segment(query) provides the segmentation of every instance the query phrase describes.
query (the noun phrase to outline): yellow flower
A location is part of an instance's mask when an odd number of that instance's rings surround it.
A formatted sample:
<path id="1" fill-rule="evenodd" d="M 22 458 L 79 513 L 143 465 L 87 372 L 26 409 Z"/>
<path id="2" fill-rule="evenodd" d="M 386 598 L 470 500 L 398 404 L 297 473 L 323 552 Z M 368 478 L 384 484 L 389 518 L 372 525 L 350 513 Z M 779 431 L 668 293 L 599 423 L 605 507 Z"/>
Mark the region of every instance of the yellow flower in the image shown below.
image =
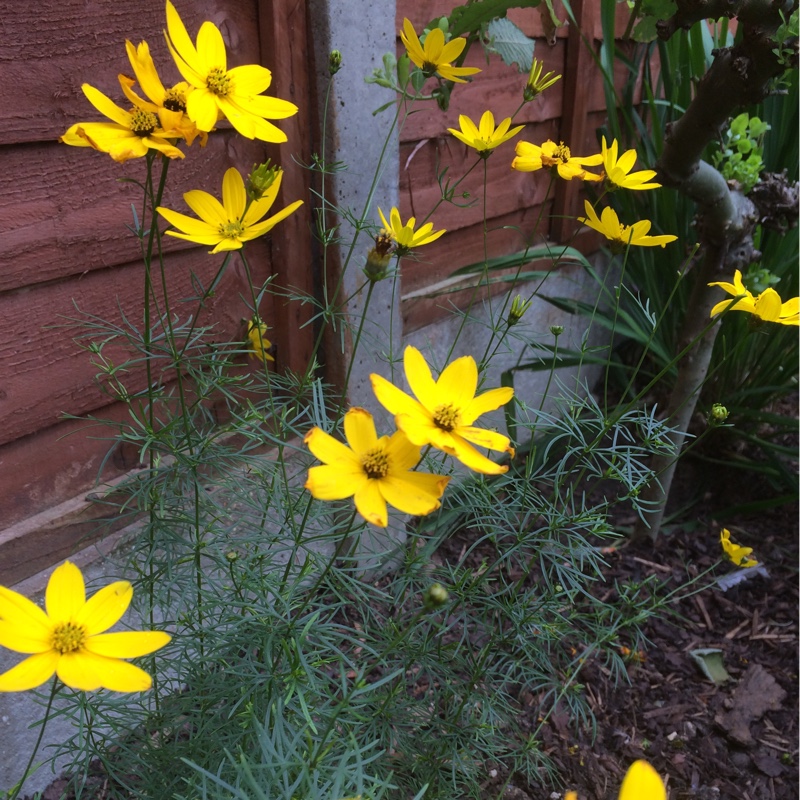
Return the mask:
<path id="1" fill-rule="evenodd" d="M 381 209 L 377 209 L 384 227 L 383 232 L 392 237 L 397 243 L 397 252 L 400 256 L 404 255 L 413 248 L 433 242 L 445 233 L 445 230 L 433 231 L 433 222 L 427 223 L 415 232 L 416 217 L 412 217 L 403 225 L 398 209 L 394 206 L 390 212 L 391 225 L 386 219 Z"/>
<path id="2" fill-rule="evenodd" d="M 141 669 L 120 659 L 134 658 L 151 653 L 167 644 L 171 638 L 167 633 L 156 631 L 102 633 L 118 622 L 129 606 L 134 591 L 128 581 L 118 581 L 100 590 L 87 601 L 83 577 L 78 567 L 68 561 L 54 570 L 47 585 L 44 611 L 23 595 L 0 585 L 0 644 L 14 651 L 32 655 L 0 676 L 0 691 L 22 691 L 39 686 L 56 674 L 64 684 L 78 690 L 91 691 L 101 688 L 123 692 L 145 691 L 151 687 L 151 677 Z"/>
<path id="3" fill-rule="evenodd" d="M 540 146 L 523 141 L 518 142 L 516 146 L 516 157 L 512 163 L 512 168 L 524 172 L 535 171 L 544 168 L 550 169 L 552 175 L 557 175 L 566 180 L 577 178 L 581 180 L 598 181 L 602 180 L 601 176 L 586 171 L 583 166 L 595 166 L 602 163 L 602 154 L 585 157 L 578 157 L 572 156 L 569 148 L 562 142 L 557 144 L 549 139 Z"/>
<path id="4" fill-rule="evenodd" d="M 560 79 L 561 75 L 557 75 L 551 71 L 542 76 L 543 67 L 543 63 L 534 57 L 527 82 L 523 94 L 524 102 L 530 102 Z"/>
<path id="5" fill-rule="evenodd" d="M 313 428 L 306 436 L 304 442 L 323 465 L 310 468 L 305 488 L 316 498 L 322 500 L 336 500 L 354 496 L 355 508 L 369 523 L 386 528 L 388 522 L 387 503 L 407 514 L 426 515 L 440 507 L 439 501 L 449 480 L 446 476 L 410 471 L 420 460 L 420 448 L 412 444 L 403 432 L 397 431 L 391 436 L 377 437 L 372 415 L 363 408 L 353 407 L 344 415 L 344 431 L 349 447 L 338 441 L 319 428 Z"/>
<path id="6" fill-rule="evenodd" d="M 605 137 L 603 135 L 601 156 L 604 167 L 606 185 L 609 191 L 614 191 L 620 188 L 635 190 L 643 190 L 660 188 L 662 184 L 646 182 L 658 174 L 653 170 L 646 170 L 630 173 L 636 162 L 636 151 L 632 149 L 625 152 L 621 157 L 617 158 L 618 146 L 616 139 L 613 140 L 610 149 L 607 145 Z"/>
<path id="7" fill-rule="evenodd" d="M 437 72 L 442 78 L 455 82 L 466 83 L 462 76 L 471 75 L 480 72 L 480 69 L 471 67 L 454 67 L 450 64 L 460 56 L 466 44 L 466 40 L 460 37 L 445 43 L 445 37 L 443 31 L 437 27 L 432 29 L 427 35 L 423 46 L 410 21 L 404 17 L 403 30 L 400 35 L 402 41 L 412 62 L 429 76 Z"/>
<path id="8" fill-rule="evenodd" d="M 371 374 L 372 386 L 378 400 L 395 418 L 396 424 L 416 446 L 429 444 L 455 457 L 469 468 L 485 474 L 500 474 L 506 472 L 509 467 L 499 465 L 478 452 L 472 444 L 515 455 L 509 439 L 503 434 L 472 426 L 479 416 L 502 406 L 513 398 L 513 389 L 509 387 L 492 389 L 476 397 L 478 374 L 476 362 L 470 355 L 458 358 L 444 369 L 436 382 L 420 351 L 409 345 L 404 352 L 405 375 L 416 400 L 379 375 Z"/>
<path id="9" fill-rule="evenodd" d="M 512 118 L 506 118 L 495 128 L 494 118 L 492 112 L 487 110 L 482 116 L 480 122 L 480 127 L 476 127 L 470 118 L 464 115 L 459 116 L 460 131 L 452 128 L 447 128 L 450 133 L 469 147 L 473 147 L 481 157 L 487 157 L 493 149 L 507 141 L 521 131 L 524 126 L 520 125 L 509 130 Z"/>
<path id="10" fill-rule="evenodd" d="M 181 82 L 166 90 L 158 75 L 147 42 L 141 42 L 136 46 L 126 39 L 126 51 L 137 81 L 150 102 L 145 101 L 132 91 L 134 83 L 132 79 L 119 76 L 127 98 L 137 106 L 155 112 L 159 119 L 161 127 L 170 135 L 183 137 L 190 146 L 199 134 L 202 147 L 207 143 L 207 133 L 199 131 L 195 124 L 186 114 L 186 98 L 190 88 L 187 83 Z"/>
<path id="11" fill-rule="evenodd" d="M 180 134 L 164 130 L 157 114 L 145 107 L 135 104 L 129 112 L 117 105 L 101 92 L 88 84 L 83 84 L 82 89 L 90 103 L 102 114 L 109 118 L 112 122 L 89 122 L 77 123 L 68 129 L 58 141 L 72 146 L 89 147 L 107 153 L 116 161 L 121 163 L 133 158 L 144 157 L 151 148 L 170 158 L 183 158 L 184 154 L 167 139 L 178 138 Z M 124 76 L 119 77 L 124 92 L 129 87 Z"/>
<path id="12" fill-rule="evenodd" d="M 268 329 L 267 325 L 257 317 L 254 317 L 247 322 L 247 334 L 250 345 L 250 357 L 261 360 L 263 362 L 275 360 L 268 351 L 271 346 L 271 342 L 266 337 L 266 333 Z"/>
<path id="13" fill-rule="evenodd" d="M 723 529 L 720 534 L 720 543 L 724 552 L 735 565 L 745 568 L 753 567 L 758 565 L 758 561 L 747 557 L 753 552 L 753 548 L 745 547 L 736 544 L 730 540 L 730 533 L 728 529 Z"/>
<path id="14" fill-rule="evenodd" d="M 769 288 L 755 297 L 743 284 L 741 271 L 736 269 L 733 284 L 726 282 L 711 282 L 708 286 L 718 286 L 736 299 L 732 300 L 726 299 L 717 304 L 712 308 L 710 316 L 714 316 L 727 310 L 743 311 L 753 314 L 762 320 L 785 325 L 800 326 L 800 297 L 795 297 L 783 303 L 775 289 Z"/>
<path id="15" fill-rule="evenodd" d="M 265 221 L 259 221 L 271 209 L 280 187 L 282 174 L 278 174 L 275 180 L 260 199 L 248 203 L 242 175 L 234 168 L 229 168 L 224 175 L 222 190 L 222 204 L 210 194 L 200 190 L 192 190 L 183 195 L 185 202 L 198 216 L 200 220 L 162 207 L 157 208 L 158 213 L 181 232 L 166 230 L 168 235 L 205 245 L 214 245 L 213 253 L 241 248 L 245 242 L 265 234 L 299 207 L 303 201 L 296 201 Z"/>
<path id="16" fill-rule="evenodd" d="M 195 47 L 173 3 L 166 1 L 167 28 L 166 38 L 169 49 L 181 74 L 193 89 L 187 96 L 187 113 L 201 131 L 211 131 L 220 117 L 225 116 L 236 130 L 246 138 L 274 142 L 287 142 L 286 135 L 266 119 L 286 119 L 298 112 L 297 106 L 287 101 L 261 94 L 271 85 L 271 71 L 260 65 L 241 66 L 228 70 L 225 45 L 220 30 L 208 20 L 200 28 Z"/>
<path id="17" fill-rule="evenodd" d="M 662 780 L 654 768 L 647 762 L 643 760 L 637 760 L 629 767 L 620 789 L 618 800 L 667 800 L 666 791 Z M 579 800 L 576 792 L 567 792 L 563 800 Z"/>
<path id="18" fill-rule="evenodd" d="M 585 201 L 586 218 L 578 218 L 578 221 L 583 223 L 606 236 L 611 242 L 610 248 L 614 253 L 622 252 L 628 246 L 664 246 L 678 238 L 673 235 L 663 235 L 651 236 L 647 235 L 651 227 L 651 222 L 647 220 L 641 220 L 630 226 L 621 224 L 615 211 L 609 207 L 603 209 L 602 218 L 599 218 L 589 202 Z"/>

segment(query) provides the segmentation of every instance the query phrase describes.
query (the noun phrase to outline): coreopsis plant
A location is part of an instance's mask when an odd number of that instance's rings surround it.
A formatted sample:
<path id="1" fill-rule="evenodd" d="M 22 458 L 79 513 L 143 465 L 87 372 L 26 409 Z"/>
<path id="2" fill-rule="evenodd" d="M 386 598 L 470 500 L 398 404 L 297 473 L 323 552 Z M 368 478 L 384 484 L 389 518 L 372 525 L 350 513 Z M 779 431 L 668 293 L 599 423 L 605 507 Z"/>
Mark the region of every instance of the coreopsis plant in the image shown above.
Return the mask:
<path id="1" fill-rule="evenodd" d="M 87 600 L 83 576 L 77 566 L 68 561 L 55 569 L 47 583 L 44 611 L 26 597 L 0 585 L 0 645 L 30 656 L 0 676 L 0 691 L 24 691 L 41 685 L 55 674 L 67 686 L 86 692 L 102 688 L 122 692 L 146 691 L 152 686 L 151 676 L 138 667 L 123 660 L 150 654 L 167 644 L 171 638 L 169 634 L 158 631 L 138 631 L 104 632 L 120 620 L 131 602 L 134 590 L 128 581 L 118 581 L 103 588 Z"/>
<path id="2" fill-rule="evenodd" d="M 723 529 L 720 534 L 720 544 L 726 556 L 737 566 L 745 568 L 754 567 L 758 565 L 758 561 L 749 557 L 754 548 L 740 546 L 730 539 L 730 531 L 727 529 Z"/>
<path id="3" fill-rule="evenodd" d="M 413 471 L 421 457 L 420 447 L 413 444 L 402 431 L 378 438 L 372 415 L 363 408 L 353 407 L 344 416 L 345 445 L 317 427 L 308 432 L 304 440 L 310 450 L 324 465 L 310 468 L 305 486 L 314 497 L 321 500 L 337 500 L 353 497 L 357 512 L 371 524 L 382 527 L 388 526 L 387 503 L 405 513 L 415 515 L 426 515 L 439 508 L 441 498 L 450 477 Z"/>
<path id="4" fill-rule="evenodd" d="M 493 149 L 514 137 L 523 129 L 522 125 L 511 128 L 511 118 L 505 118 L 496 128 L 492 112 L 487 110 L 482 115 L 479 126 L 475 125 L 470 118 L 464 115 L 459 116 L 460 131 L 449 127 L 449 132 L 466 145 L 475 149 L 481 158 L 487 158 Z"/>
<path id="5" fill-rule="evenodd" d="M 399 211 L 395 206 L 391 208 L 389 222 L 379 206 L 378 211 L 383 226 L 383 233 L 387 234 L 394 240 L 396 252 L 400 256 L 407 254 L 411 249 L 431 243 L 436 240 L 445 233 L 445 229 L 434 231 L 432 222 L 428 222 L 415 231 L 416 217 L 410 217 L 406 223 L 402 222 Z"/>
<path id="6" fill-rule="evenodd" d="M 476 450 L 473 445 L 514 455 L 509 438 L 497 432 L 477 427 L 473 423 L 484 413 L 500 408 L 513 398 L 513 389 L 509 387 L 495 388 L 476 396 L 478 377 L 477 365 L 473 357 L 467 356 L 456 359 L 444 369 L 437 380 L 433 379 L 431 371 L 419 350 L 409 345 L 404 351 L 404 364 L 406 379 L 416 399 L 400 389 L 378 374 L 371 374 L 372 387 L 378 400 L 395 418 L 396 425 L 417 446 L 430 445 L 456 458 L 469 468 L 484 474 L 503 474 L 509 467 L 494 462 Z"/>
<path id="7" fill-rule="evenodd" d="M 551 140 L 547 140 L 540 146 L 524 141 L 518 142 L 516 146 L 516 156 L 512 162 L 512 168 L 519 171 L 529 172 L 547 168 L 553 176 L 558 176 L 565 180 L 577 179 L 587 181 L 602 181 L 602 176 L 586 171 L 585 166 L 599 166 L 602 162 L 602 155 L 598 154 L 582 157 L 572 155 L 569 147 L 562 142 L 556 143 Z"/>
<path id="8" fill-rule="evenodd" d="M 649 182 L 657 173 L 653 170 L 643 170 L 631 173 L 636 161 L 636 151 L 632 149 L 628 150 L 618 158 L 618 143 L 615 138 L 609 147 L 603 135 L 601 153 L 604 172 L 605 187 L 610 191 L 614 191 L 618 189 L 643 190 L 653 189 L 662 187 L 659 183 Z"/>
<path id="9" fill-rule="evenodd" d="M 296 210 L 304 201 L 297 200 L 266 220 L 261 220 L 272 206 L 280 188 L 282 171 L 278 170 L 274 180 L 260 199 L 249 202 L 241 174 L 234 168 L 229 168 L 223 177 L 222 203 L 210 194 L 201 190 L 193 190 L 184 194 L 185 203 L 198 215 L 199 219 L 159 206 L 156 211 L 178 230 L 166 230 L 167 235 L 206 245 L 214 245 L 211 253 L 241 249 L 244 243 L 263 235 Z"/>
<path id="10" fill-rule="evenodd" d="M 400 34 L 401 39 L 412 62 L 424 72 L 427 77 L 436 74 L 445 79 L 458 83 L 465 83 L 465 77 L 479 73 L 480 69 L 472 67 L 457 67 L 451 65 L 460 56 L 466 45 L 466 39 L 459 37 L 446 42 L 444 32 L 438 27 L 433 28 L 427 35 L 423 45 L 418 37 L 410 20 L 404 17 L 403 28 Z"/>
<path id="11" fill-rule="evenodd" d="M 751 314 L 761 320 L 789 326 L 800 326 L 800 296 L 782 302 L 780 296 L 773 288 L 769 287 L 756 296 L 746 288 L 743 282 L 741 270 L 735 270 L 733 283 L 721 281 L 708 283 L 709 286 L 718 286 L 734 298 L 733 300 L 727 299 L 718 303 L 711 309 L 710 316 L 713 317 L 726 311 L 743 311 Z"/>
<path id="12" fill-rule="evenodd" d="M 263 94 L 271 85 L 271 71 L 261 65 L 247 65 L 228 69 L 226 49 L 220 30 L 211 21 L 204 21 L 198 33 L 196 44 L 193 43 L 174 5 L 168 0 L 166 4 L 167 29 L 165 33 L 167 44 L 179 70 L 191 88 L 186 99 L 186 112 L 201 131 L 211 131 L 221 117 L 225 117 L 237 131 L 246 138 L 278 143 L 287 141 L 286 134 L 267 120 L 287 118 L 297 113 L 297 106 L 290 102 Z"/>
<path id="13" fill-rule="evenodd" d="M 653 236 L 647 235 L 653 223 L 648 220 L 641 220 L 629 226 L 622 224 L 614 210 L 609 207 L 603 209 L 602 216 L 598 217 L 593 207 L 588 201 L 584 201 L 587 217 L 579 217 L 578 221 L 601 233 L 611 242 L 610 249 L 616 253 L 623 252 L 627 246 L 659 246 L 664 247 L 678 238 L 673 235 L 659 235 Z"/>

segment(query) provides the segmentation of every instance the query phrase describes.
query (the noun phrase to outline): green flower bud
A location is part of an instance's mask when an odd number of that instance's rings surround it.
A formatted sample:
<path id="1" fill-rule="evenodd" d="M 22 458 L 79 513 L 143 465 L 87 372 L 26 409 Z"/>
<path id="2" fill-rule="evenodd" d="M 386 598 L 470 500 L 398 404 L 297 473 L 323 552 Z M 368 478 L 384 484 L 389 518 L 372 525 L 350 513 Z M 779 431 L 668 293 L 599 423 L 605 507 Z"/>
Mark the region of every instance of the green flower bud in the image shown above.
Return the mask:
<path id="1" fill-rule="evenodd" d="M 368 279 L 374 283 L 386 277 L 391 259 L 393 244 L 393 240 L 390 234 L 384 233 L 380 233 L 375 239 L 375 246 L 368 251 L 364 272 Z"/>
<path id="2" fill-rule="evenodd" d="M 423 598 L 425 607 L 431 609 L 438 608 L 444 605 L 449 600 L 449 592 L 445 587 L 438 583 L 433 583 L 424 593 Z"/>
<path id="3" fill-rule="evenodd" d="M 254 201 L 261 199 L 273 184 L 282 170 L 279 167 L 271 166 L 269 158 L 266 162 L 259 165 L 254 165 L 252 170 L 246 181 L 246 189 L 248 197 Z"/>
<path id="4" fill-rule="evenodd" d="M 713 424 L 720 424 L 724 422 L 729 415 L 727 408 L 723 405 L 719 403 L 713 403 L 709 416 L 709 421 Z"/>
<path id="5" fill-rule="evenodd" d="M 516 295 L 513 300 L 508 314 L 507 325 L 510 327 L 517 324 L 523 317 L 529 308 L 533 300 L 524 300 L 520 295 Z"/>
<path id="6" fill-rule="evenodd" d="M 561 325 L 551 325 L 549 329 L 551 334 L 555 337 L 560 336 L 564 331 L 564 327 Z"/>
<path id="7" fill-rule="evenodd" d="M 342 64 L 342 53 L 338 50 L 332 50 L 329 55 L 329 72 L 331 76 L 335 75 L 341 68 Z"/>

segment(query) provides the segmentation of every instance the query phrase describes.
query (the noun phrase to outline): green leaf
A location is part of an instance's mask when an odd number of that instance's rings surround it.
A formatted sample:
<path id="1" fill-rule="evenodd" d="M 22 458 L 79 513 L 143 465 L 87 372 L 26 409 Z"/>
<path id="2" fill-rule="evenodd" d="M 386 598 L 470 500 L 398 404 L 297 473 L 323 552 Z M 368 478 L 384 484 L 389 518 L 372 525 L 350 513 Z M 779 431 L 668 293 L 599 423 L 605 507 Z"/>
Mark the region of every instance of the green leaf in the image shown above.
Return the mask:
<path id="1" fill-rule="evenodd" d="M 534 54 L 534 41 L 526 36 L 515 24 L 506 18 L 499 18 L 489 23 L 488 30 L 489 41 L 483 45 L 487 52 L 494 53 L 500 56 L 506 65 L 516 64 L 520 73 L 526 73 L 530 71 Z"/>
<path id="2" fill-rule="evenodd" d="M 451 37 L 456 37 L 464 34 L 476 32 L 493 20 L 505 16 L 510 8 L 537 8 L 542 0 L 478 0 L 471 3 L 454 8 L 449 16 Z"/>

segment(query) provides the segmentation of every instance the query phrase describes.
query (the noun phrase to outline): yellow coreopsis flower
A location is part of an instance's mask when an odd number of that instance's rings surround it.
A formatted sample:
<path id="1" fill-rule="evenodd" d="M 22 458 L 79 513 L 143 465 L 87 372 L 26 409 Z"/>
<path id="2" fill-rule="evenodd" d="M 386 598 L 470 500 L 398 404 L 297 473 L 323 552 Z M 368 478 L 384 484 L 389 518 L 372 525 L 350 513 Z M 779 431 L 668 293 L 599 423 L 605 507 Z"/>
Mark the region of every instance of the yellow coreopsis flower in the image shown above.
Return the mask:
<path id="1" fill-rule="evenodd" d="M 723 529 L 720 534 L 720 543 L 724 552 L 735 565 L 745 568 L 753 567 L 758 565 L 758 561 L 747 557 L 753 552 L 753 548 L 740 546 L 730 540 L 730 533 L 728 529 Z"/>
<path id="2" fill-rule="evenodd" d="M 530 102 L 559 80 L 562 76 L 551 71 L 549 71 L 543 75 L 543 63 L 534 57 L 531 67 L 526 85 L 523 94 L 524 102 Z"/>
<path id="3" fill-rule="evenodd" d="M 206 132 L 201 132 L 186 113 L 186 98 L 191 88 L 186 82 L 180 82 L 169 89 L 165 88 L 159 77 L 147 43 L 141 41 L 137 47 L 126 39 L 126 51 L 137 81 L 150 102 L 145 101 L 133 92 L 134 81 L 120 76 L 123 90 L 130 101 L 139 107 L 155 112 L 159 119 L 161 127 L 170 135 L 178 135 L 186 140 L 189 146 L 199 135 L 202 147 L 206 144 L 208 136 Z"/>
<path id="4" fill-rule="evenodd" d="M 625 152 L 621 157 L 617 158 L 618 150 L 618 144 L 615 138 L 609 148 L 603 135 L 601 155 L 604 168 L 606 186 L 610 192 L 622 188 L 633 190 L 647 190 L 661 187 L 660 183 L 649 183 L 647 182 L 658 174 L 653 170 L 644 170 L 632 173 L 629 171 L 634 167 L 636 160 L 636 151 L 632 149 Z"/>
<path id="5" fill-rule="evenodd" d="M 641 220 L 630 226 L 622 225 L 615 211 L 609 207 L 603 208 L 602 217 L 599 218 L 589 202 L 584 200 L 587 217 L 577 219 L 583 223 L 606 236 L 611 242 L 610 249 L 616 253 L 623 252 L 627 246 L 664 246 L 678 238 L 674 235 L 664 235 L 648 236 L 652 223 L 648 220 Z"/>
<path id="6" fill-rule="evenodd" d="M 445 233 L 445 229 L 434 231 L 432 222 L 426 223 L 415 232 L 416 218 L 411 216 L 404 226 L 397 208 L 393 206 L 390 212 L 390 223 L 386 218 L 379 206 L 378 212 L 384 227 L 383 232 L 390 236 L 396 243 L 396 250 L 399 256 L 404 255 L 414 248 L 433 242 Z"/>
<path id="7" fill-rule="evenodd" d="M 733 283 L 725 282 L 711 282 L 708 286 L 718 286 L 729 294 L 734 296 L 735 300 L 724 300 L 716 304 L 712 309 L 710 315 L 712 317 L 727 310 L 748 312 L 762 320 L 785 325 L 796 326 L 800 325 L 800 296 L 783 302 L 777 292 L 770 287 L 756 297 L 744 286 L 741 271 L 736 269 Z"/>
<path id="8" fill-rule="evenodd" d="M 459 116 L 460 131 L 449 127 L 449 132 L 466 145 L 475 149 L 481 157 L 486 158 L 493 149 L 512 138 L 523 129 L 522 125 L 509 129 L 511 124 L 511 118 L 504 119 L 496 128 L 492 112 L 488 110 L 482 114 L 479 127 L 474 124 L 470 118 L 464 115 Z"/>
<path id="9" fill-rule="evenodd" d="M 441 498 L 450 477 L 412 471 L 421 458 L 420 448 L 412 444 L 402 431 L 378 439 L 372 415 L 363 408 L 353 407 L 344 415 L 344 431 L 349 447 L 318 428 L 313 428 L 305 437 L 305 443 L 323 465 L 310 468 L 305 488 L 316 498 L 322 500 L 338 500 L 353 496 L 357 511 L 371 524 L 386 527 L 388 523 L 387 503 L 405 513 L 415 515 L 426 515 L 439 508 Z"/>
<path id="10" fill-rule="evenodd" d="M 421 351 L 409 345 L 404 351 L 404 363 L 406 378 L 416 400 L 378 374 L 370 375 L 373 389 L 378 400 L 394 416 L 397 427 L 405 433 L 413 444 L 420 446 L 429 444 L 455 457 L 469 468 L 484 474 L 500 474 L 507 471 L 507 466 L 497 464 L 477 451 L 474 445 L 515 455 L 509 438 L 497 432 L 476 427 L 472 424 L 484 413 L 497 409 L 512 399 L 514 390 L 509 387 L 496 388 L 476 396 L 478 373 L 476 362 L 470 355 L 458 358 L 445 368 L 435 382 Z"/>
<path id="11" fill-rule="evenodd" d="M 22 691 L 39 686 L 56 674 L 63 683 L 78 690 L 91 691 L 101 688 L 123 692 L 145 691 L 151 687 L 152 679 L 145 671 L 121 659 L 135 658 L 151 653 L 167 644 L 171 638 L 167 633 L 156 631 L 138 632 L 130 631 L 103 633 L 118 622 L 129 606 L 134 591 L 128 581 L 118 581 L 100 590 L 87 600 L 83 577 L 79 568 L 68 561 L 54 570 L 48 582 L 45 597 L 45 611 L 21 594 L 0 586 L 0 645 L 30 656 L 0 676 L 0 691 Z"/>
<path id="12" fill-rule="evenodd" d="M 518 142 L 516 146 L 516 156 L 512 163 L 512 168 L 524 172 L 535 171 L 544 168 L 550 170 L 553 175 L 557 175 L 566 180 L 576 178 L 581 180 L 596 181 L 602 180 L 601 176 L 584 170 L 584 166 L 595 166 L 602 163 L 602 154 L 597 154 L 586 157 L 572 156 L 570 149 L 562 142 L 557 144 L 550 139 L 539 146 L 523 141 Z"/>
<path id="13" fill-rule="evenodd" d="M 426 36 L 424 46 L 420 41 L 410 20 L 404 17 L 403 28 L 400 34 L 401 39 L 412 62 L 428 75 L 437 74 L 449 81 L 465 83 L 464 77 L 480 72 L 480 69 L 471 67 L 455 67 L 450 64 L 460 56 L 466 44 L 466 39 L 459 37 L 445 43 L 445 36 L 443 31 L 437 27 L 432 29 Z"/>
<path id="14" fill-rule="evenodd" d="M 82 89 L 88 100 L 100 113 L 109 118 L 112 122 L 83 122 L 72 125 L 58 141 L 72 146 L 89 147 L 109 154 L 114 160 L 121 163 L 133 158 L 144 157 L 151 148 L 170 158 L 183 158 L 184 154 L 170 142 L 169 138 L 179 138 L 180 132 L 163 130 L 158 115 L 151 109 L 135 104 L 130 112 L 118 106 L 101 92 L 88 84 L 83 84 Z M 120 83 L 124 91 L 129 90 L 129 80 L 120 75 Z"/>
<path id="15" fill-rule="evenodd" d="M 620 789 L 618 800 L 668 800 L 664 784 L 657 772 L 647 761 L 637 760 L 631 765 L 626 774 Z M 567 792 L 563 800 L 579 800 L 576 792 Z"/>
<path id="16" fill-rule="evenodd" d="M 222 203 L 206 192 L 199 190 L 192 190 L 183 195 L 186 204 L 199 216 L 200 220 L 159 206 L 156 211 L 179 231 L 167 230 L 168 235 L 205 245 L 214 245 L 212 254 L 222 251 L 240 249 L 245 242 L 263 235 L 292 213 L 302 204 L 302 200 L 296 201 L 268 219 L 261 221 L 262 217 L 269 211 L 275 200 L 281 183 L 282 172 L 278 172 L 274 181 L 259 199 L 249 203 L 241 174 L 234 168 L 229 168 L 224 175 L 222 190 Z"/>
<path id="17" fill-rule="evenodd" d="M 247 138 L 279 143 L 287 141 L 286 134 L 266 120 L 287 118 L 298 112 L 297 106 L 285 100 L 264 95 L 271 83 L 271 71 L 260 65 L 247 65 L 228 69 L 226 49 L 221 32 L 211 21 L 203 22 L 194 45 L 174 5 L 168 0 L 166 4 L 167 27 L 166 38 L 169 49 L 181 74 L 193 89 L 187 96 L 186 109 L 188 115 L 201 131 L 211 131 L 219 118 L 224 115 L 238 132 Z"/>
<path id="18" fill-rule="evenodd" d="M 268 326 L 257 317 L 254 317 L 247 321 L 247 334 L 250 346 L 250 357 L 257 359 L 263 362 L 270 361 L 274 362 L 274 358 L 268 351 L 271 347 L 271 343 L 266 337 Z"/>

